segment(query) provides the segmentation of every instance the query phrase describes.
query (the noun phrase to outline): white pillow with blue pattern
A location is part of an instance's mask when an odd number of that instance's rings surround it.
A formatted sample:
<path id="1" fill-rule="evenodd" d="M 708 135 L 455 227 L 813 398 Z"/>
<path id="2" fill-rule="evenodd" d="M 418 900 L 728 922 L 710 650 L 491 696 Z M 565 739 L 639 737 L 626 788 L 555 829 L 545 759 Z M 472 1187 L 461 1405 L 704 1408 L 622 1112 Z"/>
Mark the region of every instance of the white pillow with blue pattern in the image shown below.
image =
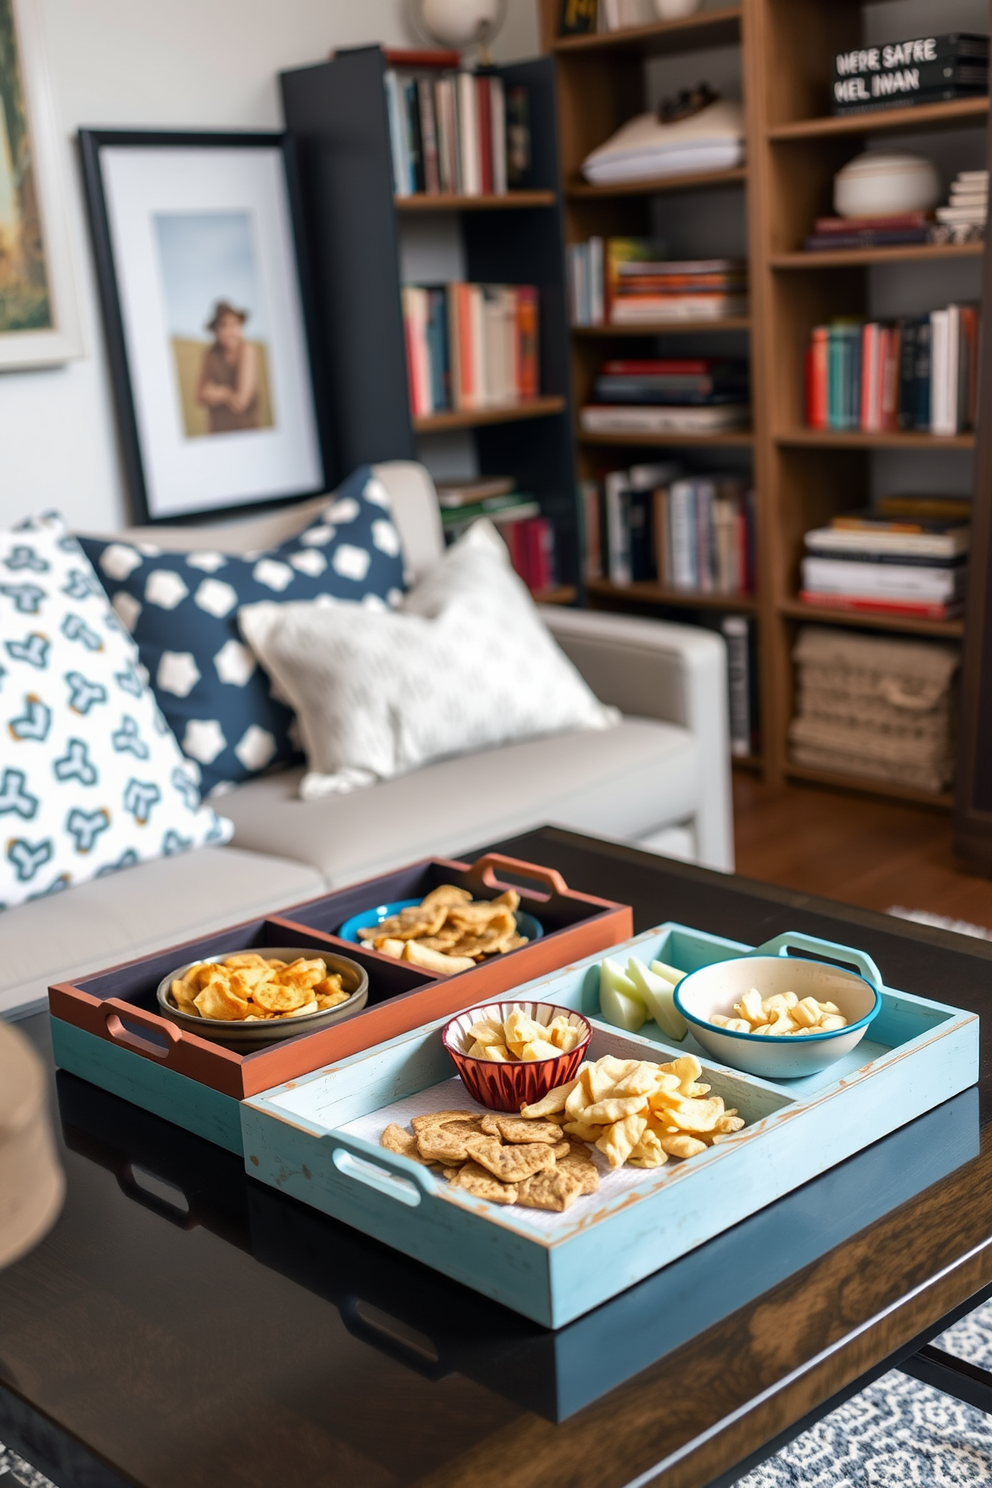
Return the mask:
<path id="1" fill-rule="evenodd" d="M 230 839 L 232 825 L 203 804 L 190 769 L 141 674 L 136 647 L 118 621 L 84 553 L 54 513 L 0 532 L 0 855 L 0 910 L 142 862 Z"/>
<path id="2" fill-rule="evenodd" d="M 134 637 L 158 702 L 183 751 L 199 772 L 203 794 L 228 788 L 301 759 L 292 711 L 272 695 L 268 678 L 241 637 L 236 616 L 241 605 L 262 602 L 349 600 L 383 610 L 400 602 L 404 587 L 401 542 L 391 518 L 390 495 L 367 465 L 353 472 L 309 527 L 275 549 L 242 556 L 204 549 L 185 552 L 164 551 L 152 545 L 84 537 L 80 539 L 121 620 Z"/>

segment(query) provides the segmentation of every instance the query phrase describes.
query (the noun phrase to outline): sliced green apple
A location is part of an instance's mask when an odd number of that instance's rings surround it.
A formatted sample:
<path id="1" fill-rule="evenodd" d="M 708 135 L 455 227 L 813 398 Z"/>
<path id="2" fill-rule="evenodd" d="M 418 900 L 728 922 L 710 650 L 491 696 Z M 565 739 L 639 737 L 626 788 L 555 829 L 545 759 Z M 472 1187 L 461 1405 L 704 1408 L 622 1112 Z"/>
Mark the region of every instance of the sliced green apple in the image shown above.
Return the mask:
<path id="1" fill-rule="evenodd" d="M 666 981 L 672 984 L 677 984 L 687 973 L 659 960 L 653 960 L 650 964 L 651 970 Z"/>
<path id="2" fill-rule="evenodd" d="M 688 1032 L 688 1024 L 675 1006 L 673 998 L 674 985 L 655 971 L 654 967 L 661 963 L 652 963 L 651 970 L 633 956 L 628 962 L 627 974 L 661 1030 L 666 1036 L 677 1042 L 683 1040 Z"/>
<path id="3" fill-rule="evenodd" d="M 635 985 L 625 974 L 619 964 L 607 958 L 600 965 L 600 1009 L 605 1020 L 611 1024 L 631 1033 L 637 1032 L 647 1019 L 648 1010 Z"/>

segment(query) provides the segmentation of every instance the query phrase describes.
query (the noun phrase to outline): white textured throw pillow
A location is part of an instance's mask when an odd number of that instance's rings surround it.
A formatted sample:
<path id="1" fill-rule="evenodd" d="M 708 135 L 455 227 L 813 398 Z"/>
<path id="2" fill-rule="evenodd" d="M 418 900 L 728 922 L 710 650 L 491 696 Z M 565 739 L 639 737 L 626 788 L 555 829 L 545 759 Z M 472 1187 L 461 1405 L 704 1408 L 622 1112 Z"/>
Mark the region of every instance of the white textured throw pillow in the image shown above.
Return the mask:
<path id="1" fill-rule="evenodd" d="M 505 547 L 488 521 L 473 526 L 406 597 L 400 612 L 380 612 L 355 603 L 260 603 L 240 609 L 241 631 L 282 698 L 297 712 L 309 766 L 300 793 L 307 798 L 348 791 L 403 774 L 436 759 L 497 747 L 511 741 L 557 733 L 610 727 L 620 719 L 616 710 L 601 705 L 557 645 L 509 562 Z"/>

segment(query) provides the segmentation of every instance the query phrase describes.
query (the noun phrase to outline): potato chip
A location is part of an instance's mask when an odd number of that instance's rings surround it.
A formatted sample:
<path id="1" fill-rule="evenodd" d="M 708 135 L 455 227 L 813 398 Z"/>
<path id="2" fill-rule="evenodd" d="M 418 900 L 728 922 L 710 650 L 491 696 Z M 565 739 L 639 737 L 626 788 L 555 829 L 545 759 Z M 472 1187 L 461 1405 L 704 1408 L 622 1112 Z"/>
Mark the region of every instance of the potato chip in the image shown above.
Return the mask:
<path id="1" fill-rule="evenodd" d="M 512 1062 L 512 1056 L 507 1046 L 502 1044 L 486 1046 L 484 1057 L 495 1062 Z"/>
<path id="2" fill-rule="evenodd" d="M 611 1096 L 588 1107 L 582 1112 L 580 1119 L 589 1123 L 610 1124 L 620 1121 L 643 1110 L 646 1104 L 645 1096 L 636 1096 L 617 1098 Z"/>
<path id="3" fill-rule="evenodd" d="M 452 885 L 445 884 L 439 886 L 426 895 L 421 904 L 421 908 L 430 907 L 441 905 L 446 906 L 457 905 L 470 902 L 472 898 L 471 891 Z"/>
<path id="4" fill-rule="evenodd" d="M 525 1046 L 536 1039 L 544 1039 L 545 1027 L 531 1018 L 521 1009 L 515 1008 L 504 1021 L 505 1042 L 512 1047 L 517 1044 Z"/>
<path id="5" fill-rule="evenodd" d="M 580 1121 L 568 1121 L 563 1124 L 563 1132 L 584 1142 L 595 1144 L 606 1129 L 605 1125 L 596 1125 Z"/>
<path id="6" fill-rule="evenodd" d="M 468 1037 L 483 1045 L 498 1044 L 505 1044 L 503 1024 L 496 1020 L 480 1020 L 468 1030 Z"/>
<path id="7" fill-rule="evenodd" d="M 648 1126 L 642 1135 L 640 1140 L 630 1153 L 628 1161 L 631 1165 L 646 1168 L 662 1167 L 667 1161 L 669 1154 L 664 1150 L 659 1135 Z"/>
<path id="8" fill-rule="evenodd" d="M 697 1138 L 686 1133 L 670 1133 L 659 1136 L 660 1145 L 667 1154 L 685 1160 L 706 1150 L 707 1144 Z"/>
<path id="9" fill-rule="evenodd" d="M 415 939 L 407 939 L 403 951 L 403 959 L 417 965 L 448 975 L 454 975 L 474 968 L 475 963 L 471 958 L 448 956 L 440 952 L 424 949 Z"/>
<path id="10" fill-rule="evenodd" d="M 523 1061 L 536 1061 L 560 1057 L 562 1051 L 554 1044 L 542 1038 L 538 1038 L 520 1048 L 519 1058 Z"/>
<path id="11" fill-rule="evenodd" d="M 579 1084 L 581 1076 L 581 1074 L 571 1081 L 551 1089 L 540 1101 L 521 1107 L 521 1115 L 527 1119 L 543 1118 L 564 1111 L 568 1097 Z"/>
<path id="12" fill-rule="evenodd" d="M 228 1021 L 242 1021 L 250 1011 L 247 1001 L 238 997 L 232 992 L 229 979 L 219 977 L 209 982 L 199 993 L 194 1000 L 200 1015 L 205 1018 Z"/>
<path id="13" fill-rule="evenodd" d="M 642 1138 L 648 1124 L 645 1115 L 631 1114 L 611 1124 L 594 1145 L 606 1156 L 611 1168 L 622 1167 Z"/>
<path id="14" fill-rule="evenodd" d="M 301 1007 L 311 1000 L 309 985 L 288 985 L 274 981 L 267 981 L 256 986 L 253 992 L 253 999 L 256 1005 L 263 1010 L 278 1013 L 287 1013 Z"/>

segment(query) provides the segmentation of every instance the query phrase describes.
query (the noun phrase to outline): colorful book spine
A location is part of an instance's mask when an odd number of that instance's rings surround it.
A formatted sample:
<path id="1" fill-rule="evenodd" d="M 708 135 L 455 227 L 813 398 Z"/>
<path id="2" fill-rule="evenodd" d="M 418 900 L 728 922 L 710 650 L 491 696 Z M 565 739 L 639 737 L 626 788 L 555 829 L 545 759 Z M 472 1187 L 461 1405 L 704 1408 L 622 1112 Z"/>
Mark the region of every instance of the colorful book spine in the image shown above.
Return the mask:
<path id="1" fill-rule="evenodd" d="M 508 93 L 499 74 L 453 71 L 437 77 L 435 68 L 430 73 L 411 76 L 400 69 L 404 59 L 400 58 L 383 75 L 392 159 L 394 193 L 401 197 L 417 194 L 502 195 L 525 184 L 530 172 L 531 152 L 529 95 L 526 88 L 516 84 Z M 425 54 L 411 54 L 408 67 L 420 62 Z"/>
<path id="2" fill-rule="evenodd" d="M 540 389 L 539 357 L 540 353 L 538 293 L 536 287 L 456 283 L 445 286 L 403 286 L 402 297 L 411 414 L 418 417 L 453 409 L 471 409 L 501 406 L 538 397 Z"/>

